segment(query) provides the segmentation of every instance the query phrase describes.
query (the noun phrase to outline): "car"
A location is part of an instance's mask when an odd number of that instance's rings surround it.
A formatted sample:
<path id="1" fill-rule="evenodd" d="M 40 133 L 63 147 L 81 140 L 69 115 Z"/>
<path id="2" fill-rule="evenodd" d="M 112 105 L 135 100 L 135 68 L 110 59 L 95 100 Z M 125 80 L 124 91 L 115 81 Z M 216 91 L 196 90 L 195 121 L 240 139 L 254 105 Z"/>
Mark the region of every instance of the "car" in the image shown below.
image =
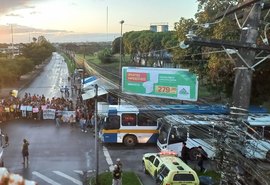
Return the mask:
<path id="1" fill-rule="evenodd" d="M 170 184 L 177 185 L 187 184 L 192 185 L 198 185 L 200 184 L 199 179 L 195 171 L 191 168 L 179 158 L 175 152 L 167 151 L 162 151 L 158 153 L 147 153 L 143 155 L 142 161 L 143 169 L 146 174 L 150 174 L 156 181 L 157 185 L 172 185 Z"/>

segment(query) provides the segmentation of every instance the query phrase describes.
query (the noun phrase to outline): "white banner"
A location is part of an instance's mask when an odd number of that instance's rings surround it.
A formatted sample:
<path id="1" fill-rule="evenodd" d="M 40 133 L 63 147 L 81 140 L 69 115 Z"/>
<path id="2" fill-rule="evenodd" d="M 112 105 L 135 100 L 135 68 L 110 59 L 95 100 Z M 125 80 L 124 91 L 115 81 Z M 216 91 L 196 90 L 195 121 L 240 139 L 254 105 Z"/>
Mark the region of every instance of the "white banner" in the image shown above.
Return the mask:
<path id="1" fill-rule="evenodd" d="M 70 121 L 72 114 L 74 119 L 76 115 L 75 116 L 75 111 L 62 111 L 62 121 L 65 123 L 71 122 Z"/>
<path id="2" fill-rule="evenodd" d="M 43 111 L 43 119 L 55 119 L 55 109 L 46 109 L 44 110 Z"/>

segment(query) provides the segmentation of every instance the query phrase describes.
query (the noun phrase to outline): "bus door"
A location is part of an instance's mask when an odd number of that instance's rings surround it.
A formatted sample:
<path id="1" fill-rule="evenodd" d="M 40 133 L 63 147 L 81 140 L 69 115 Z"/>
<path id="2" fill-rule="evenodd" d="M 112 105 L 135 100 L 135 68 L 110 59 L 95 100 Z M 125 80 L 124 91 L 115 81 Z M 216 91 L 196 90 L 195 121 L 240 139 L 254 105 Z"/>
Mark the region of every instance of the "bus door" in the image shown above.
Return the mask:
<path id="1" fill-rule="evenodd" d="M 178 153 L 179 156 L 181 156 L 181 154 L 182 142 L 186 142 L 187 140 L 187 128 L 185 126 L 181 125 L 174 125 L 176 126 L 171 126 L 167 141 L 167 149 L 170 150 L 174 151 L 174 152 Z"/>

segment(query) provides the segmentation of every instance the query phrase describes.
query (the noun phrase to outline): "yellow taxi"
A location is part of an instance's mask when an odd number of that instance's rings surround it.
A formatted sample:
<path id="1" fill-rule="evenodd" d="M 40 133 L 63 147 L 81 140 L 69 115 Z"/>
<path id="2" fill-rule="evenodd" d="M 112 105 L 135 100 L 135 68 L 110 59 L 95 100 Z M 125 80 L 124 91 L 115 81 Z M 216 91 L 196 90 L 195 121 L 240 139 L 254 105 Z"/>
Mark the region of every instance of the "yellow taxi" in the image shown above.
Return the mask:
<path id="1" fill-rule="evenodd" d="M 147 153 L 143 155 L 142 163 L 144 172 L 151 175 L 155 179 L 157 184 L 162 185 L 199 185 L 199 179 L 195 171 L 192 169 L 179 158 L 175 152 L 165 151 L 158 153 Z"/>

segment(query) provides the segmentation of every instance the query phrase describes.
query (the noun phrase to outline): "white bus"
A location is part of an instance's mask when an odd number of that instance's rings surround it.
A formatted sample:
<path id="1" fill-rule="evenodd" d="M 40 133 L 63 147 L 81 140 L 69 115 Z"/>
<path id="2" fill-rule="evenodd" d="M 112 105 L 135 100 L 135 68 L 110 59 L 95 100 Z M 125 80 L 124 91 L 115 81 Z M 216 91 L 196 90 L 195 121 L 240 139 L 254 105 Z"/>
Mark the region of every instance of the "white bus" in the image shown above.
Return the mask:
<path id="1" fill-rule="evenodd" d="M 100 130 L 100 137 L 103 143 L 123 143 L 128 146 L 133 146 L 138 143 L 156 143 L 158 135 L 158 127 L 157 123 L 156 118 L 147 112 L 140 112 L 138 108 L 134 106 L 130 105 L 109 105 L 108 115 L 103 119 Z"/>
<path id="2" fill-rule="evenodd" d="M 225 131 L 222 125 L 230 122 L 228 115 L 169 115 L 162 118 L 159 118 L 157 122 L 161 125 L 159 132 L 159 136 L 157 142 L 158 148 L 161 150 L 170 150 L 178 153 L 181 157 L 182 143 L 186 142 L 188 148 L 190 148 L 190 159 L 193 160 L 196 158 L 197 150 L 197 146 L 202 146 L 208 155 L 209 158 L 215 158 L 216 152 L 215 145 L 218 137 L 222 136 Z M 246 141 L 244 147 L 244 151 L 241 151 L 243 155 L 249 158 L 265 159 L 270 160 L 270 143 L 267 139 L 262 137 L 258 137 L 257 131 L 250 135 L 250 131 L 258 120 L 269 120 L 268 123 L 269 126 L 270 119 L 269 115 L 257 115 L 257 120 L 254 115 L 253 118 L 249 117 L 248 122 L 246 125 L 248 129 Z"/>

